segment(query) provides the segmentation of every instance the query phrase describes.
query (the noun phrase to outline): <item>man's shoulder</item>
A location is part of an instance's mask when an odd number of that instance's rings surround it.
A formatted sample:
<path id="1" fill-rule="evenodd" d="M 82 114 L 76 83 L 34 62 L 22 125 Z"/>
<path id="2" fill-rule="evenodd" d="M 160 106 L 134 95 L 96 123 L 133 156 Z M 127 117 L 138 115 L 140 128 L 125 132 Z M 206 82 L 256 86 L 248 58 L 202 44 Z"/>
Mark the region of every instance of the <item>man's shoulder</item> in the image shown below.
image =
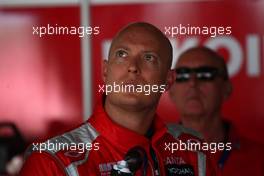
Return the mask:
<path id="1" fill-rule="evenodd" d="M 87 122 L 70 131 L 58 136 L 56 136 L 45 141 L 40 143 L 34 143 L 28 147 L 25 153 L 25 157 L 26 161 L 23 167 L 29 169 L 23 169 L 26 171 L 32 173 L 30 165 L 34 165 L 38 168 L 44 167 L 42 170 L 51 166 L 55 169 L 52 170 L 59 170 L 68 173 L 75 173 L 77 165 L 81 163 L 85 163 L 88 159 L 88 154 L 93 150 L 99 150 L 99 144 L 95 141 L 99 134 L 96 130 L 90 123 Z M 41 164 L 41 162 L 34 162 L 39 160 L 47 164 Z"/>
<path id="2" fill-rule="evenodd" d="M 24 163 L 19 175 L 24 176 L 31 176 L 37 175 L 41 176 L 50 175 L 50 176 L 55 175 L 61 176 L 64 175 L 64 169 L 60 166 L 62 165 L 58 165 L 57 161 L 50 155 L 46 153 L 39 153 L 35 152 L 31 154 Z"/>
<path id="3" fill-rule="evenodd" d="M 214 172 L 214 167 L 212 167 L 211 160 L 209 153 L 205 150 L 202 149 L 203 139 L 202 135 L 194 130 L 189 128 L 187 128 L 179 124 L 174 123 L 172 124 L 167 124 L 167 132 L 169 135 L 169 137 L 166 137 L 164 145 L 162 144 L 163 149 L 167 154 L 166 158 L 168 158 L 166 162 L 171 163 L 175 162 L 175 158 L 180 158 L 181 162 L 182 160 L 185 165 L 190 165 L 194 168 L 198 168 L 196 174 L 203 175 L 214 175 L 215 171 Z"/>
<path id="4" fill-rule="evenodd" d="M 190 128 L 187 128 L 180 124 L 174 123 L 169 123 L 171 124 L 167 124 L 167 129 L 168 133 L 172 135 L 173 137 L 178 139 L 179 138 L 183 137 L 183 136 L 188 138 L 189 137 L 194 137 L 194 138 L 202 140 L 203 138 L 203 136 L 198 132 Z"/>
<path id="5" fill-rule="evenodd" d="M 48 153 L 53 154 L 54 154 L 62 150 L 67 150 L 71 149 L 70 147 L 75 144 L 78 145 L 84 144 L 91 143 L 99 136 L 99 134 L 96 130 L 90 123 L 86 122 L 78 127 L 61 135 L 56 136 L 45 141 L 40 143 L 33 143 L 27 150 L 25 154 L 26 156 L 35 151 L 42 152 L 41 150 Z"/>

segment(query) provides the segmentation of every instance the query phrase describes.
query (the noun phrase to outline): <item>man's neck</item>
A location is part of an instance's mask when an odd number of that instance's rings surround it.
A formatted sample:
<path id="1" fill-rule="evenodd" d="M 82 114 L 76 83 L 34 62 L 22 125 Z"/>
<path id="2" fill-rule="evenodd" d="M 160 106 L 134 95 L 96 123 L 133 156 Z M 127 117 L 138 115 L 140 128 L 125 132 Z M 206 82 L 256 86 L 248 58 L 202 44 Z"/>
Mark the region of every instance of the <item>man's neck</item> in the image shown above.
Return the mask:
<path id="1" fill-rule="evenodd" d="M 206 116 L 200 117 L 190 117 L 182 116 L 182 120 L 183 126 L 194 129 L 195 130 L 202 134 L 206 142 L 223 142 L 225 139 L 225 131 L 224 123 L 220 116 L 220 115 L 215 114 L 207 117 Z"/>
<path id="2" fill-rule="evenodd" d="M 105 105 L 105 110 L 113 122 L 114 122 L 118 124 L 139 134 L 145 135 L 150 127 L 152 123 L 155 113 L 155 107 L 152 108 L 154 109 L 147 109 L 135 110 L 127 108 L 123 108 L 119 106 L 115 105 L 111 103 L 106 100 Z"/>

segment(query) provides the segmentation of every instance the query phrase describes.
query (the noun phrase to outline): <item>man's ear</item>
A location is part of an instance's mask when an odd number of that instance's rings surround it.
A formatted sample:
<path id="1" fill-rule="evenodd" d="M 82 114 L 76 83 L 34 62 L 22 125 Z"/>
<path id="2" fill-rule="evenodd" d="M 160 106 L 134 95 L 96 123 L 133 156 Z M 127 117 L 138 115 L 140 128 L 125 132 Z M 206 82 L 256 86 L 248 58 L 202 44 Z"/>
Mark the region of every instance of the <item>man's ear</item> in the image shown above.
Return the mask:
<path id="1" fill-rule="evenodd" d="M 167 73 L 166 84 L 166 90 L 170 90 L 169 89 L 173 84 L 176 77 L 176 75 L 175 70 L 169 70 L 168 75 Z"/>
<path id="2" fill-rule="evenodd" d="M 106 82 L 107 70 L 108 61 L 107 60 L 103 60 L 102 67 L 102 79 L 104 83 Z"/>

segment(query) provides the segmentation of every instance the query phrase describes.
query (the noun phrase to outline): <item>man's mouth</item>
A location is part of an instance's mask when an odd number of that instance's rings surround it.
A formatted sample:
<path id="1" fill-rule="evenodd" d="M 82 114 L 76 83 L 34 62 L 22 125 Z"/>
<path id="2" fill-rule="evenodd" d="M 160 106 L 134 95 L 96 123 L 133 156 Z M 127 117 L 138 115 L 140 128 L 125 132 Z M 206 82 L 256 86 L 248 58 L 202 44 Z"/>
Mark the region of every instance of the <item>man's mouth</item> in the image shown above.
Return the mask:
<path id="1" fill-rule="evenodd" d="M 120 84 L 127 85 L 139 86 L 143 85 L 141 82 L 134 80 L 131 80 L 123 82 Z"/>

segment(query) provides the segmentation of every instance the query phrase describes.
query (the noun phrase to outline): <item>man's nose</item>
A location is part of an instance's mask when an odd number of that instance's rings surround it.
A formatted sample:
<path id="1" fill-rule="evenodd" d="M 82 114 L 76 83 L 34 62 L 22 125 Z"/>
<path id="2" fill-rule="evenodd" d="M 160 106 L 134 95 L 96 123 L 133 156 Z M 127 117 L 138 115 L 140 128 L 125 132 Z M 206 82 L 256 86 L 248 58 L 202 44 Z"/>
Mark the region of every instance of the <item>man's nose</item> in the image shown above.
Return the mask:
<path id="1" fill-rule="evenodd" d="M 129 73 L 132 73 L 136 74 L 140 73 L 140 71 L 139 62 L 137 58 L 134 58 L 129 61 L 128 70 Z"/>
<path id="2" fill-rule="evenodd" d="M 192 87 L 196 87 L 198 85 L 199 81 L 197 78 L 197 77 L 195 73 L 191 73 L 190 76 L 190 80 L 189 78 L 188 84 Z"/>

